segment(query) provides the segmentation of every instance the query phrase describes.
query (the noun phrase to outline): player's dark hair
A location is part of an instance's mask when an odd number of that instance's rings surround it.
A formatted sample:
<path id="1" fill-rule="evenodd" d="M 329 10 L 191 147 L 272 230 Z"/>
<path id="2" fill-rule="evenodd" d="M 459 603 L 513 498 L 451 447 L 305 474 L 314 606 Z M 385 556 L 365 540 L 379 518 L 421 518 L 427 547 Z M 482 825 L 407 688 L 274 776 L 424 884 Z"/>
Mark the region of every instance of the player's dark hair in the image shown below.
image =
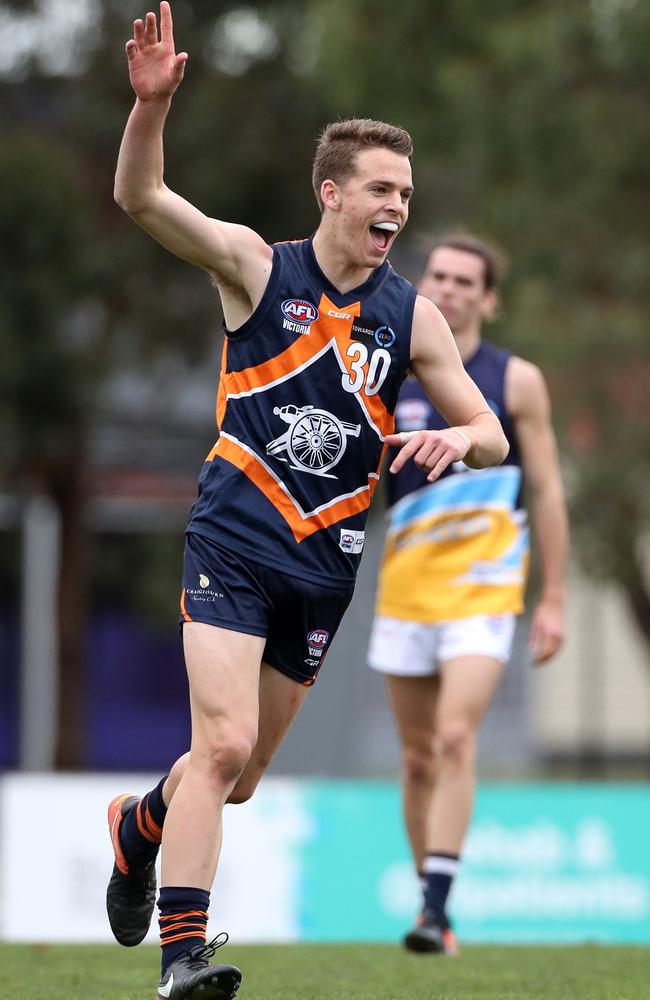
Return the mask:
<path id="1" fill-rule="evenodd" d="M 494 245 L 483 239 L 472 234 L 464 233 L 446 234 L 436 238 L 430 250 L 430 256 L 439 248 L 448 248 L 474 254 L 482 259 L 484 266 L 484 282 L 486 290 L 496 289 L 507 274 L 508 268 L 508 259 L 504 252 Z"/>
<path id="2" fill-rule="evenodd" d="M 312 169 L 312 182 L 317 201 L 321 212 L 323 208 L 320 191 L 323 180 L 330 179 L 341 185 L 355 173 L 355 157 L 360 151 L 371 148 L 386 148 L 411 159 L 413 151 L 413 144 L 410 135 L 398 126 L 368 119 L 351 119 L 330 123 L 324 130 L 319 138 Z"/>

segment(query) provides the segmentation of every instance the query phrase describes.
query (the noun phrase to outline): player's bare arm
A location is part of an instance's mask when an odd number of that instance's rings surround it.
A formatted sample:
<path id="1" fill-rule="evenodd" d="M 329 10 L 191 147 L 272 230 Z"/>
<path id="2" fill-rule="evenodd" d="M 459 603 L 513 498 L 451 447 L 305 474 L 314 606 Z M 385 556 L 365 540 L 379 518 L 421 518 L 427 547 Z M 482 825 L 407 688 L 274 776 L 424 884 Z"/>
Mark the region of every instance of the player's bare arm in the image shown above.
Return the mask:
<path id="1" fill-rule="evenodd" d="M 427 478 L 433 482 L 452 462 L 464 460 L 472 469 L 499 464 L 508 454 L 508 444 L 499 422 L 476 385 L 465 371 L 452 334 L 442 314 L 428 299 L 418 296 L 415 303 L 411 347 L 411 367 L 434 404 L 451 426 L 441 431 L 423 430 L 404 435 L 390 435 L 385 439 L 389 445 L 402 446 L 391 467 L 390 472 L 397 472 L 411 457 L 419 467 L 430 470 Z"/>
<path id="2" fill-rule="evenodd" d="M 213 276 L 222 296 L 227 323 L 232 329 L 245 321 L 261 299 L 271 269 L 272 251 L 259 235 L 248 228 L 211 219 L 166 186 L 163 177 L 163 130 L 173 95 L 182 80 L 188 56 L 186 52 L 176 53 L 170 4 L 162 0 L 160 7 L 160 33 L 155 14 L 150 12 L 145 19 L 135 20 L 133 36 L 126 44 L 130 80 L 136 95 L 136 101 L 128 121 L 119 153 L 115 184 L 115 200 L 144 229 L 171 252 L 208 272 Z"/>
<path id="3" fill-rule="evenodd" d="M 529 494 L 528 503 L 531 512 L 532 526 L 541 568 L 542 592 L 533 616 L 529 640 L 535 663 L 541 664 L 549 660 L 560 648 L 565 638 L 565 583 L 568 541 L 568 519 L 555 438 L 551 421 L 551 410 L 547 388 L 541 371 L 534 365 L 514 356 L 508 363 L 505 386 L 507 407 L 512 416 L 520 450 L 525 480 Z"/>

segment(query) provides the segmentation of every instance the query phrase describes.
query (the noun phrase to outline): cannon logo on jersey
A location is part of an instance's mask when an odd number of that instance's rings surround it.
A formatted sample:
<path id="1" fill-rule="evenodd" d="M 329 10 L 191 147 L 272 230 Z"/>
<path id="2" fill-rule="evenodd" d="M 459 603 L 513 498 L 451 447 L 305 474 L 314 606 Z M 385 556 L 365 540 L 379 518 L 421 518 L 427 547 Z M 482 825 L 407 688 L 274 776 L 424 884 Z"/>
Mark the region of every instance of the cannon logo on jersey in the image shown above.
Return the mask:
<path id="1" fill-rule="evenodd" d="M 281 308 L 284 315 L 283 328 L 292 332 L 308 335 L 310 332 L 310 325 L 319 318 L 319 311 L 313 304 L 306 300 L 300 299 L 288 299 L 281 303 Z"/>
<path id="2" fill-rule="evenodd" d="M 307 406 L 300 407 L 290 404 L 282 407 L 274 407 L 273 413 L 289 425 L 285 431 L 266 445 L 266 454 L 279 457 L 281 461 L 289 461 L 292 468 L 299 471 L 329 478 L 338 478 L 329 472 L 341 459 L 345 453 L 348 436 L 359 437 L 361 425 L 339 420 L 334 414 L 324 409 Z M 283 456 L 280 452 L 285 452 L 288 457 Z"/>

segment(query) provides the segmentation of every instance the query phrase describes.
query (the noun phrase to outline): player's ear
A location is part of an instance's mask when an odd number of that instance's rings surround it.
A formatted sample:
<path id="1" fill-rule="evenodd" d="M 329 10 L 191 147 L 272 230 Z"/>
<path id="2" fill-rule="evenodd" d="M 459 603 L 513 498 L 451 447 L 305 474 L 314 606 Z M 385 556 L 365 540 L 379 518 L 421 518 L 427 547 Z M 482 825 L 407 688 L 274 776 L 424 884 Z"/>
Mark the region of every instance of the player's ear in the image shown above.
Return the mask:
<path id="1" fill-rule="evenodd" d="M 323 206 L 335 211 L 339 210 L 341 202 L 340 193 L 337 185 L 332 179 L 327 179 L 322 182 L 320 193 Z"/>
<path id="2" fill-rule="evenodd" d="M 499 298 L 497 292 L 493 289 L 487 289 L 484 293 L 481 311 L 482 318 L 486 321 L 492 321 L 496 319 L 499 311 Z"/>

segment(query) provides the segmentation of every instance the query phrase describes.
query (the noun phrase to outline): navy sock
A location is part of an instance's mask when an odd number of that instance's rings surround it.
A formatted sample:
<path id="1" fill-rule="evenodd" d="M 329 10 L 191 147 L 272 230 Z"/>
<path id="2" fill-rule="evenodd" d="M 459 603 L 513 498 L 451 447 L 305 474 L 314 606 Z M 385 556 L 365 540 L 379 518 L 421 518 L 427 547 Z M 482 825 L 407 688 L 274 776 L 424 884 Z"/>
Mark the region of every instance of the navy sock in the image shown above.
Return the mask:
<path id="1" fill-rule="evenodd" d="M 147 865 L 156 858 L 162 838 L 162 829 L 167 810 L 162 795 L 162 789 L 168 776 L 165 776 L 153 790 L 142 797 L 137 806 L 129 811 L 122 821 L 119 833 L 120 844 L 128 863 L 137 866 Z"/>
<path id="2" fill-rule="evenodd" d="M 161 967 L 163 975 L 172 963 L 193 948 L 205 945 L 210 892 L 201 888 L 175 887 L 161 887 L 158 902 L 160 914 L 159 921 L 162 953 L 161 958 Z"/>
<path id="3" fill-rule="evenodd" d="M 446 904 L 453 880 L 459 866 L 459 855 L 440 852 L 430 852 L 425 855 L 422 868 L 421 876 L 425 908 L 431 911 L 444 930 L 450 926 L 446 911 Z"/>

